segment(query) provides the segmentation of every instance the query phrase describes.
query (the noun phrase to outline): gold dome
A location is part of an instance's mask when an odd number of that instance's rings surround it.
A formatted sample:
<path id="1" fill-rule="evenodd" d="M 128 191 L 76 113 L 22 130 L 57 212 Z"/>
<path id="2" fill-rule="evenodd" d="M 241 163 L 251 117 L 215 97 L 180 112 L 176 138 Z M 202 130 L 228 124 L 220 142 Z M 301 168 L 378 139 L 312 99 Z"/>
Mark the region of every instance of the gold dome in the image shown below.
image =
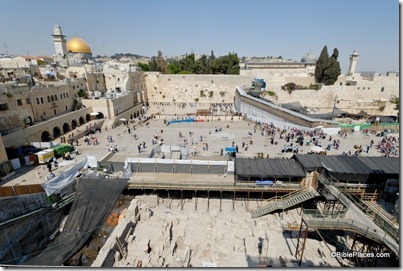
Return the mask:
<path id="1" fill-rule="evenodd" d="M 78 53 L 87 53 L 91 54 L 92 53 L 90 48 L 87 43 L 83 40 L 79 38 L 73 38 L 69 40 L 66 45 L 67 47 L 67 52 Z"/>

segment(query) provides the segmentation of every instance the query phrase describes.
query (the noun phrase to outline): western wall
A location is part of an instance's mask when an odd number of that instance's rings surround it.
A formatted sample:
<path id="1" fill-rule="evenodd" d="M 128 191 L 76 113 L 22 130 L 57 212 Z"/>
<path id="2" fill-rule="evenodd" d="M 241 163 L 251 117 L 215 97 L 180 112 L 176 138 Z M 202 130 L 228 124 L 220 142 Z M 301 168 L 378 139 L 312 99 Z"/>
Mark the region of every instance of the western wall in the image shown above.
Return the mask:
<path id="1" fill-rule="evenodd" d="M 309 89 L 295 90 L 290 94 L 286 91 L 281 89 L 282 85 L 293 82 L 299 85 L 308 86 L 314 82 L 314 77 L 296 71 L 296 74 L 288 72 L 261 70 L 245 71 L 241 70 L 240 75 L 174 75 L 160 74 L 156 72 L 146 72 L 146 82 L 149 101 L 153 113 L 159 112 L 152 104 L 157 103 L 193 103 L 197 102 L 199 106 L 186 110 L 194 113 L 196 108 L 208 108 L 209 103 L 233 103 L 236 86 L 250 87 L 254 78 L 263 78 L 267 84 L 266 89 L 274 92 L 275 96 L 264 96 L 276 103 L 283 103 L 298 102 L 303 106 L 311 108 L 317 113 L 327 112 L 331 111 L 336 100 L 336 107 L 351 113 L 357 113 L 364 111 L 373 115 L 395 115 L 394 105 L 389 102 L 392 95 L 399 96 L 399 76 L 376 76 L 369 78 L 365 78 L 358 75 L 346 76 L 341 76 L 333 86 L 323 86 L 318 90 Z"/>

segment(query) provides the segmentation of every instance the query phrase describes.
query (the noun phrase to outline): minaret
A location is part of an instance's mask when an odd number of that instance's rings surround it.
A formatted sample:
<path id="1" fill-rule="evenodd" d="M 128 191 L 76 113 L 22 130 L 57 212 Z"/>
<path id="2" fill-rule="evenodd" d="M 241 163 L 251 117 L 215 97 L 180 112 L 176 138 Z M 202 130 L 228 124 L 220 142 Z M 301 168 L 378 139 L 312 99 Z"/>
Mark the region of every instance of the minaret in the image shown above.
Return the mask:
<path id="1" fill-rule="evenodd" d="M 56 54 L 56 55 L 60 55 L 64 56 L 65 55 L 67 51 L 66 44 L 66 36 L 64 35 L 62 35 L 62 31 L 60 26 L 58 25 L 54 25 L 54 29 L 53 40 L 55 46 Z"/>
<path id="2" fill-rule="evenodd" d="M 352 55 L 350 55 L 350 63 L 349 67 L 348 74 L 351 75 L 355 73 L 356 65 L 357 65 L 358 57 L 359 56 L 356 50 L 355 49 Z"/>

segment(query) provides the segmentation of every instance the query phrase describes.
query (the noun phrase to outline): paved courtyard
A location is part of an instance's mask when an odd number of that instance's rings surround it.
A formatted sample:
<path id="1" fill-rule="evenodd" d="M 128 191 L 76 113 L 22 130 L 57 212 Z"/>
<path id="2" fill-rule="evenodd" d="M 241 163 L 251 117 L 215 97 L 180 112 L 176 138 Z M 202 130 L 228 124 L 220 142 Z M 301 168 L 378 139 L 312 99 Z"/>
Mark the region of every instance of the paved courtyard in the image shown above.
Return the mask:
<path id="1" fill-rule="evenodd" d="M 74 161 L 78 161 L 88 155 L 94 156 L 99 161 L 109 154 L 109 148 L 116 146 L 119 151 L 106 160 L 123 163 L 127 157 L 134 158 L 138 157 L 147 158 L 152 148 L 158 146 L 151 144 L 155 134 L 167 145 L 183 145 L 185 139 L 187 142 L 186 146 L 191 154 L 193 148 L 192 141 L 197 151 L 195 156 L 189 154 L 189 159 L 206 160 L 226 160 L 225 154 L 220 157 L 220 150 L 232 146 L 233 141 L 239 150 L 237 157 L 256 157 L 259 153 L 263 153 L 264 157 L 277 158 L 289 158 L 293 155 L 292 151 L 284 154 L 281 150 L 284 145 L 296 144 L 294 139 L 287 143 L 284 139 L 279 139 L 279 132 L 275 136 L 275 144 L 270 144 L 269 136 L 262 136 L 259 128 L 254 131 L 255 123 L 242 120 L 235 116 L 232 122 L 228 116 L 226 120 L 212 120 L 203 122 L 164 124 L 165 117 L 157 117 L 148 121 L 148 126 L 144 122 L 140 127 L 137 120 L 135 125 L 137 129 L 133 130 L 133 123 L 128 124 L 131 130 L 130 135 L 126 125 L 122 124 L 113 129 L 109 126 L 107 130 L 103 126 L 101 132 L 93 135 L 99 141 L 97 145 L 84 143 L 84 137 L 78 140 L 79 155 L 72 154 L 73 161 L 64 161 L 59 157 L 59 168 L 53 171 L 56 175 L 61 171 L 69 167 Z M 362 156 L 380 156 L 384 155 L 373 146 L 366 154 L 366 148 L 372 139 L 376 144 L 383 139 L 373 134 L 365 134 L 361 132 L 348 132 L 346 138 L 339 135 L 333 135 L 332 141 L 328 140 L 329 136 L 321 140 L 322 146 L 325 147 L 335 139 L 340 141 L 340 148 L 336 150 L 333 146 L 327 155 L 340 155 L 345 152 L 355 153 L 354 145 L 362 145 L 363 149 Z M 17 185 L 43 183 L 49 175 L 47 166 L 39 165 L 24 170 L 24 173 L 8 181 L 2 183 L 2 185 Z M 311 146 L 304 145 L 299 147 L 299 153 L 304 154 L 311 151 Z M 137 147 L 145 141 L 146 147 L 139 152 Z M 203 150 L 203 143 L 208 143 L 208 150 Z M 248 144 L 248 149 L 242 148 L 243 142 Z M 108 142 L 107 136 L 112 136 L 113 142 Z M 252 135 L 253 144 L 249 144 L 251 139 L 248 133 Z M 79 130 L 86 129 L 82 125 Z M 222 128 L 218 133 L 214 130 Z M 399 142 L 395 146 L 399 150 Z M 178 134 L 182 132 L 182 138 Z M 59 138 L 54 142 L 60 142 Z"/>

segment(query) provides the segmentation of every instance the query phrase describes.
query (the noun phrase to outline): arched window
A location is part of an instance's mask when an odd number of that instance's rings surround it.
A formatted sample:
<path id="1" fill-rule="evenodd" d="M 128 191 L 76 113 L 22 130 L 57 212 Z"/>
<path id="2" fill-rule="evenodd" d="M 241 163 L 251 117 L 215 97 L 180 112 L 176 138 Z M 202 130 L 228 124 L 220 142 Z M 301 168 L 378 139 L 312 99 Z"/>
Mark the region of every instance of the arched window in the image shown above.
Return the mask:
<path id="1" fill-rule="evenodd" d="M 39 98 L 36 98 L 37 104 L 40 104 L 40 102 Z"/>
<path id="2" fill-rule="evenodd" d="M 50 96 L 47 96 L 47 101 L 50 102 L 51 100 L 50 101 Z"/>
<path id="3" fill-rule="evenodd" d="M 54 96 L 55 101 L 59 100 L 58 99 L 57 95 L 54 95 Z"/>
<path id="4" fill-rule="evenodd" d="M 43 97 L 41 97 L 41 102 L 43 105 L 44 102 Z"/>
<path id="5" fill-rule="evenodd" d="M 54 99 L 54 96 L 52 94 L 51 96 L 51 100 L 53 103 Z"/>

